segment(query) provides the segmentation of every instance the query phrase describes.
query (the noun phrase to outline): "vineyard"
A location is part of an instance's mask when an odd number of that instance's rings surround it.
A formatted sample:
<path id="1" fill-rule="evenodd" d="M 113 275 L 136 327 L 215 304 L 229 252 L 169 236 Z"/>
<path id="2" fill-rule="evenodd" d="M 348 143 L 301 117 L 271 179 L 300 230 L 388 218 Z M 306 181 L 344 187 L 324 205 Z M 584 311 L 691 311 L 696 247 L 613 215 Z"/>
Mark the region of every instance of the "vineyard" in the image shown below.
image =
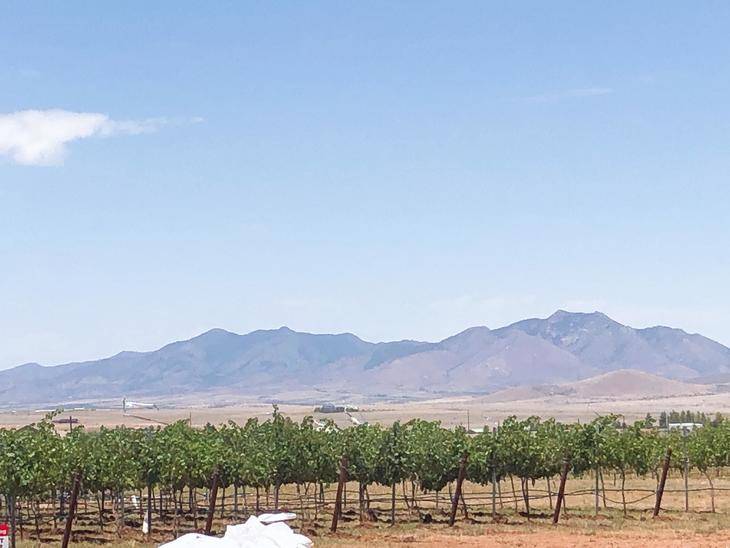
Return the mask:
<path id="1" fill-rule="evenodd" d="M 220 530 L 224 523 L 240 521 L 252 513 L 280 509 L 297 512 L 301 529 L 336 528 L 338 520 L 387 526 L 404 521 L 432 523 L 499 521 L 507 512 L 531 521 L 557 519 L 556 507 L 573 512 L 659 512 L 658 492 L 665 491 L 674 511 L 691 511 L 692 496 L 709 495 L 709 512 L 715 512 L 727 487 L 722 473 L 730 454 L 730 423 L 720 419 L 689 432 L 663 432 L 642 420 L 626 427 L 614 417 L 602 417 L 585 424 L 564 424 L 551 420 L 509 418 L 493 431 L 476 434 L 442 428 L 439 423 L 415 420 L 390 426 L 364 425 L 341 429 L 306 418 L 299 424 L 275 411 L 271 420 L 193 428 L 183 421 L 166 426 L 142 429 L 116 428 L 90 432 L 78 427 L 63 436 L 56 431 L 50 418 L 26 427 L 0 431 L 0 492 L 3 496 L 1 514 L 10 525 L 14 536 L 38 543 L 58 543 L 65 530 L 100 543 L 144 531 L 150 541 L 168 540 L 190 530 Z"/>

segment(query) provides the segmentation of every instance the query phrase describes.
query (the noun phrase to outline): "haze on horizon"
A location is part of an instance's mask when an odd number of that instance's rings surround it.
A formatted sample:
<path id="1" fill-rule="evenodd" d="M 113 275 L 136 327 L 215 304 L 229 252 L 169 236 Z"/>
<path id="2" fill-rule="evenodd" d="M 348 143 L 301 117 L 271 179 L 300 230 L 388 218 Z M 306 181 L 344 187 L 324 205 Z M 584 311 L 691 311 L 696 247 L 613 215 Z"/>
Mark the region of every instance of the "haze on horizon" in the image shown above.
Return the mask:
<path id="1" fill-rule="evenodd" d="M 149 350 L 218 327 L 239 333 L 282 326 L 317 333 L 352 332 L 369 341 L 412 339 L 436 341 L 472 326 L 500 327 L 524 318 L 549 316 L 557 309 L 600 311 L 633 328 L 668 324 L 730 345 L 730 253 L 728 131 L 730 127 L 729 4 L 665 2 L 662 9 L 628 2 L 485 4 L 480 2 L 432 3 L 201 5 L 168 1 L 103 4 L 27 2 L 0 5 L 0 330 L 0 369 L 31 361 L 52 364 L 107 357 L 121 350 Z"/>

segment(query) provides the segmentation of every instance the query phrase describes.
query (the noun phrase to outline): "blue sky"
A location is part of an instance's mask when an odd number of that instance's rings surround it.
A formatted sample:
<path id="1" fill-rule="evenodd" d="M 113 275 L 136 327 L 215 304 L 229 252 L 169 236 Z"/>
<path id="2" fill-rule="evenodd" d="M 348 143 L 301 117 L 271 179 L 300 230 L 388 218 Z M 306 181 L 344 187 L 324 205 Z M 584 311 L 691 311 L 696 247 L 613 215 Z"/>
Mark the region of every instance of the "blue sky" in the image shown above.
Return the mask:
<path id="1" fill-rule="evenodd" d="M 314 332 L 352 331 L 369 340 L 411 338 L 435 340 L 475 324 L 496 327 L 525 317 L 546 316 L 558 308 L 602 311 L 634 327 L 668 323 L 730 344 L 729 168 L 730 102 L 730 5 L 725 2 L 275 2 L 15 2 L 0 4 L 0 368 L 34 360 L 48 364 L 107 356 L 123 349 L 147 350 L 216 326 L 239 332 L 284 325 Z"/>

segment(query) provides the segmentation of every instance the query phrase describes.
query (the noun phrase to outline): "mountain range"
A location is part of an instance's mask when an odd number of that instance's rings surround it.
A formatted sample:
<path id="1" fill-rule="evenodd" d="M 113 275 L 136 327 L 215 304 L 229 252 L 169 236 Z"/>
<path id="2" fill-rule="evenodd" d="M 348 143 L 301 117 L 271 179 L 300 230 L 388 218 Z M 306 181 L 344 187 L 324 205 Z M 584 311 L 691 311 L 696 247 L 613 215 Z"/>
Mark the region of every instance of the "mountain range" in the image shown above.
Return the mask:
<path id="1" fill-rule="evenodd" d="M 618 323 L 602 313 L 573 313 L 560 310 L 545 319 L 527 319 L 495 330 L 476 326 L 436 343 L 409 340 L 377 343 L 366 342 L 352 334 L 313 334 L 296 332 L 286 327 L 273 330 L 260 330 L 241 335 L 216 328 L 186 341 L 174 342 L 152 352 L 123 352 L 105 359 L 51 366 L 30 363 L 0 372 L 0 400 L 6 406 L 93 401 L 129 396 L 167 398 L 198 394 L 275 399 L 284 394 L 358 395 L 364 397 L 431 397 L 448 394 L 483 394 L 510 387 L 566 383 L 628 368 L 680 381 L 730 375 L 730 348 L 700 335 L 666 327 L 635 329 Z"/>

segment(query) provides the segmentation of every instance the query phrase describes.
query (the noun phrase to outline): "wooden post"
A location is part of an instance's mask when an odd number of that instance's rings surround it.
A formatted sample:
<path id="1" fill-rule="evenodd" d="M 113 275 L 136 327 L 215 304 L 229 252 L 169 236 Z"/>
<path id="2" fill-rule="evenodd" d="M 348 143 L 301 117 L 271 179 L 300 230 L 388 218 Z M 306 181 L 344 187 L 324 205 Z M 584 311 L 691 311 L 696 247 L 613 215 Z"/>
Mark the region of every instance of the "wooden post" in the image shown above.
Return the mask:
<path id="1" fill-rule="evenodd" d="M 664 490 L 669 467 L 671 458 L 672 451 L 671 447 L 667 449 L 663 465 L 662 473 L 659 485 L 657 490 L 656 497 L 656 501 L 653 514 L 653 517 L 657 517 L 659 513 L 661 506 L 661 502 Z"/>
<path id="2" fill-rule="evenodd" d="M 462 456 L 458 473 L 456 486 L 455 495 L 452 501 L 452 505 L 449 523 L 450 527 L 454 525 L 459 502 L 461 495 L 463 482 L 466 474 L 467 455 L 466 453 Z"/>
<path id="3" fill-rule="evenodd" d="M 68 513 L 65 526 L 64 534 L 62 542 L 62 548 L 67 548 L 69 545 L 72 530 L 72 526 L 75 515 L 81 479 L 81 474 L 78 472 L 74 474 L 71 496 L 69 503 Z"/>
<path id="4" fill-rule="evenodd" d="M 396 484 L 394 481 L 391 487 L 391 521 L 390 525 L 393 526 L 395 525 L 395 518 L 396 496 Z"/>
<path id="5" fill-rule="evenodd" d="M 492 466 L 492 512 L 491 510 L 492 515 L 492 519 L 496 519 L 496 491 L 497 487 L 496 482 L 496 469 Z"/>
<path id="6" fill-rule="evenodd" d="M 557 524 L 559 520 L 561 509 L 564 503 L 565 490 L 565 486 L 570 466 L 570 460 L 566 457 L 563 462 L 563 467 L 561 472 L 559 488 L 557 496 L 553 518 L 553 524 Z"/>
<path id="7" fill-rule="evenodd" d="M 331 526 L 331 532 L 336 532 L 338 523 L 342 509 L 342 498 L 344 486 L 347 480 L 347 458 L 343 455 L 340 460 L 339 475 L 334 509 Z"/>
<path id="8" fill-rule="evenodd" d="M 685 512 L 689 512 L 689 493 L 688 486 L 689 464 L 689 458 L 685 456 L 684 463 L 684 479 L 685 501 Z"/>
<path id="9" fill-rule="evenodd" d="M 17 520 L 16 495 L 15 494 L 7 496 L 7 501 L 8 511 L 10 515 L 10 542 L 11 548 L 16 548 L 17 524 Z"/>
<path id="10" fill-rule="evenodd" d="M 595 475 L 595 486 L 594 490 L 595 496 L 595 515 L 598 515 L 600 507 L 599 490 L 599 469 L 600 471 L 599 465 L 597 460 L 594 473 Z"/>
<path id="11" fill-rule="evenodd" d="M 219 484 L 219 472 L 217 468 L 213 475 L 211 488 L 209 496 L 209 503 L 208 512 L 206 517 L 205 534 L 210 535 L 211 534 L 212 526 L 216 504 L 217 495 Z"/>
<path id="12" fill-rule="evenodd" d="M 237 521 L 238 519 L 239 508 L 238 507 L 238 483 L 235 483 L 234 486 L 234 520 Z"/>

